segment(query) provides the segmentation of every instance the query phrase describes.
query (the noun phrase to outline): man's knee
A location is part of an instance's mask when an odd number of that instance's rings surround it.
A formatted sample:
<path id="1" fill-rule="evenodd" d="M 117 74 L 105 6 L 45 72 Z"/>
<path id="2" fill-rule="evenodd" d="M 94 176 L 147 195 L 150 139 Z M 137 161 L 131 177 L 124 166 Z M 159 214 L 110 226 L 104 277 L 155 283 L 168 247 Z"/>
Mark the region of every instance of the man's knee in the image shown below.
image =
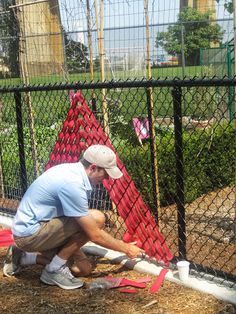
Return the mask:
<path id="1" fill-rule="evenodd" d="M 96 222 L 99 227 L 99 228 L 103 228 L 105 224 L 105 219 L 106 221 L 105 215 L 100 211 L 95 209 L 91 209 L 90 212 L 91 216 L 95 219 Z"/>

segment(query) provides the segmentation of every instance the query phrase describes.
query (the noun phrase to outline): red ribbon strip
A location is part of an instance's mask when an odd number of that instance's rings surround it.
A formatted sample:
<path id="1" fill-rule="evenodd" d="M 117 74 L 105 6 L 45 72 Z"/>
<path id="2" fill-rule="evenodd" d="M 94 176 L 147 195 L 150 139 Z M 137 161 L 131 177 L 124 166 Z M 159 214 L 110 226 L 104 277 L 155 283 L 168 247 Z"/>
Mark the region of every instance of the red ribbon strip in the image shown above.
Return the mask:
<path id="1" fill-rule="evenodd" d="M 164 280 L 166 275 L 169 270 L 170 269 L 162 269 L 159 275 L 151 287 L 149 291 L 150 293 L 154 293 L 158 292 L 158 291 L 160 288 Z"/>

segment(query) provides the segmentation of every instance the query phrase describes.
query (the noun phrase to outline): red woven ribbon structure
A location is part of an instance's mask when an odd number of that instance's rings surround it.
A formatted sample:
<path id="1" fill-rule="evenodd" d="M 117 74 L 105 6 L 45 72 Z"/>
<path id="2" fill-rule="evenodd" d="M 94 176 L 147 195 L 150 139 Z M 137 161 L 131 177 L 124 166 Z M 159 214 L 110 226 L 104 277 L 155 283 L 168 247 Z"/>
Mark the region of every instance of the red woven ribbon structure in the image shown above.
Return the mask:
<path id="1" fill-rule="evenodd" d="M 77 162 L 82 152 L 88 147 L 93 144 L 104 144 L 111 148 L 116 153 L 119 167 L 123 173 L 123 177 L 118 180 L 114 180 L 110 179 L 103 182 L 104 186 L 108 192 L 111 200 L 116 205 L 119 215 L 123 218 L 128 231 L 129 236 L 134 238 L 150 257 L 155 257 L 157 261 L 161 261 L 167 264 L 173 257 L 173 256 L 166 244 L 163 236 L 159 231 L 153 218 L 147 206 L 139 193 L 111 143 L 108 137 L 90 109 L 81 93 L 77 92 L 71 98 L 71 105 L 61 131 L 59 134 L 48 163 L 46 169 L 60 163 L 71 162 Z"/>

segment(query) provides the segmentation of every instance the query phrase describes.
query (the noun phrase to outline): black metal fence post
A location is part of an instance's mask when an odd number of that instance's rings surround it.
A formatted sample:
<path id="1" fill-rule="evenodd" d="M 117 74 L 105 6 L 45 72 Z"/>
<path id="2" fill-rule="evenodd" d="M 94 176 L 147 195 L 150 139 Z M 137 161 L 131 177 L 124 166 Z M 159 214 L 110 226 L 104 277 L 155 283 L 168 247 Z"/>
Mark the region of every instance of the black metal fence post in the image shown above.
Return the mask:
<path id="1" fill-rule="evenodd" d="M 91 101 L 92 109 L 93 112 L 96 118 L 97 118 L 97 106 L 95 97 L 92 97 Z"/>
<path id="2" fill-rule="evenodd" d="M 183 153 L 182 130 L 182 119 L 181 96 L 181 87 L 174 87 L 172 91 L 173 102 L 174 112 L 174 123 L 175 143 L 176 165 L 176 188 L 177 200 L 176 200 L 178 215 L 178 234 L 179 254 L 180 259 L 186 259 L 186 227 L 185 218 L 184 195 L 184 184 L 183 161 Z"/>
<path id="3" fill-rule="evenodd" d="M 154 124 L 153 117 L 153 110 L 151 96 L 151 90 L 152 89 L 148 88 L 146 90 L 147 102 L 148 120 L 149 124 L 150 136 L 150 153 L 151 157 L 152 173 L 152 178 L 153 196 L 154 204 L 156 204 L 156 209 L 153 213 L 156 221 L 158 224 L 158 212 L 160 209 L 158 205 L 158 199 L 159 195 L 158 184 L 157 179 L 158 181 L 157 172 L 157 163 L 155 149 L 155 144 L 156 146 L 155 140 L 154 127 L 153 122 Z"/>
<path id="4" fill-rule="evenodd" d="M 15 92 L 14 95 L 15 101 L 17 129 L 18 139 L 19 156 L 20 164 L 20 171 L 21 183 L 23 194 L 27 189 L 27 185 L 28 187 L 27 180 L 27 174 L 25 156 L 24 143 L 23 124 L 22 114 L 22 110 L 21 93 L 19 92 Z"/>

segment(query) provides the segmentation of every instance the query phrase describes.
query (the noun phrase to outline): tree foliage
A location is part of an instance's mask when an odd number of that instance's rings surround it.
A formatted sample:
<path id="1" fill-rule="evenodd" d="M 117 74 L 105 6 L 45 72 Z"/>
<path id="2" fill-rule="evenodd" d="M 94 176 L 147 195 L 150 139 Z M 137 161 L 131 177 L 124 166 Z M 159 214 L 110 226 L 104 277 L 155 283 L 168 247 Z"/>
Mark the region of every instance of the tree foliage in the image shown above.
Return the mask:
<path id="1" fill-rule="evenodd" d="M 191 65 L 199 63 L 199 58 L 200 48 L 209 48 L 212 43 L 221 43 L 223 36 L 223 32 L 218 24 L 211 22 L 210 18 L 211 12 L 202 13 L 193 8 L 187 7 L 183 11 L 179 13 L 177 23 L 168 27 L 168 30 L 165 32 L 161 32 L 157 34 L 156 43 L 156 47 L 162 47 L 171 55 L 181 54 L 182 44 L 182 30 L 183 34 L 184 42 L 183 47 L 186 60 L 186 64 Z"/>
<path id="2" fill-rule="evenodd" d="M 2 52 L 0 56 L 2 60 L 4 65 L 10 70 L 11 76 L 19 77 L 19 64 L 18 60 L 19 50 L 19 39 L 18 41 L 19 32 L 17 20 L 12 10 L 9 11 L 9 6 L 14 4 L 13 0 L 6 1 L 4 0 L 0 0 L 0 10 L 5 13 L 1 13 L 0 24 L 0 36 L 4 39 L 1 39 L 0 43 Z"/>
<path id="3" fill-rule="evenodd" d="M 67 70 L 71 73 L 80 72 L 88 69 L 89 67 L 88 54 L 88 47 L 86 47 L 83 43 L 75 41 L 64 32 L 64 36 L 65 52 L 66 56 Z"/>
<path id="4" fill-rule="evenodd" d="M 224 7 L 229 13 L 233 13 L 233 0 L 225 0 Z M 221 0 L 216 0 L 217 3 L 221 2 L 219 1 Z"/>

